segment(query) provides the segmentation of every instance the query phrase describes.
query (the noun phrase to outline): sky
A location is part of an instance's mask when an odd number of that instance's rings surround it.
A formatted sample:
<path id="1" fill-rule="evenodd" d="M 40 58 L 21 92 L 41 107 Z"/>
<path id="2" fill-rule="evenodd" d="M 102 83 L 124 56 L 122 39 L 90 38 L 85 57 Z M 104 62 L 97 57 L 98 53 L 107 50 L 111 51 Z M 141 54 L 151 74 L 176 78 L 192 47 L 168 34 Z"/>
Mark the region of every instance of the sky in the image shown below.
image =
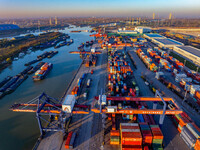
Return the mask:
<path id="1" fill-rule="evenodd" d="M 96 16 L 124 16 L 147 17 L 151 17 L 154 11 L 156 17 L 164 18 L 168 16 L 171 11 L 172 15 L 177 18 L 190 17 L 200 17 L 200 0 L 0 0 L 0 18 L 4 18 L 27 17 L 45 17 L 56 16 L 61 17 Z"/>

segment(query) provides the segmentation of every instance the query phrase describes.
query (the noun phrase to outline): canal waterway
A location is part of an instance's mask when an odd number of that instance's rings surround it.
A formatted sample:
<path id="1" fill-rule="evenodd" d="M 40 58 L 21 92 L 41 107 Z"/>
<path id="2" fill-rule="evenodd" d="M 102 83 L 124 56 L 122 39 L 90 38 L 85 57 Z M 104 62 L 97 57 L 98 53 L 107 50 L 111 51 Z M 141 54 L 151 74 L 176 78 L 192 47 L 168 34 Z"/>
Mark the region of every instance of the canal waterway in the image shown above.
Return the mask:
<path id="1" fill-rule="evenodd" d="M 76 28 L 61 30 L 59 31 L 70 34 L 70 39 L 74 39 L 74 43 L 69 46 L 65 46 L 57 49 L 59 53 L 50 59 L 46 58 L 41 61 L 49 62 L 53 64 L 53 68 L 44 80 L 37 82 L 33 82 L 32 78 L 33 74 L 29 75 L 28 79 L 23 82 L 12 94 L 7 95 L 0 100 L 0 150 L 9 150 L 14 149 L 25 150 L 32 149 L 32 148 L 40 134 L 37 122 L 35 113 L 29 113 L 13 112 L 9 110 L 10 106 L 15 103 L 26 102 L 31 100 L 42 93 L 42 92 L 46 92 L 49 96 L 59 99 L 62 97 L 68 85 L 75 74 L 78 68 L 82 61 L 79 55 L 69 54 L 69 51 L 77 50 L 77 48 L 81 43 L 94 39 L 88 36 L 92 33 L 85 32 L 75 33 L 68 32 L 71 30 L 92 30 L 88 27 L 82 28 Z M 46 51 L 56 50 L 52 47 L 47 49 L 35 51 L 28 54 L 16 61 L 14 61 L 12 65 L 5 69 L 0 73 L 0 81 L 3 80 L 7 76 L 13 76 L 24 70 L 26 68 L 24 64 L 34 59 L 39 55 Z"/>

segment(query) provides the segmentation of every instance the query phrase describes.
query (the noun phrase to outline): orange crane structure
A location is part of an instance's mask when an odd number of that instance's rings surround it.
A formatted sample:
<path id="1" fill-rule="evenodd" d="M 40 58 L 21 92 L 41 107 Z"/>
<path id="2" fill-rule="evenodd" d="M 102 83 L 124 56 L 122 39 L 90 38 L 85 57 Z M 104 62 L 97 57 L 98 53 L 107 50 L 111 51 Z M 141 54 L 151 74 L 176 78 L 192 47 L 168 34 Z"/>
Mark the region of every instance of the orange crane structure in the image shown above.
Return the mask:
<path id="1" fill-rule="evenodd" d="M 71 113 L 67 113 L 62 109 L 62 105 L 61 101 L 59 101 L 51 97 L 50 97 L 44 93 L 41 94 L 41 95 L 30 101 L 26 103 L 20 103 L 12 105 L 10 109 L 11 110 L 15 112 L 34 112 L 36 113 L 36 117 L 38 121 L 39 129 L 40 129 L 41 137 L 43 136 L 45 132 L 50 131 L 61 131 L 65 132 L 65 127 L 68 119 L 71 118 L 72 114 L 89 114 L 90 108 L 90 106 L 88 105 L 77 105 L 75 104 Z M 46 116 L 49 115 L 49 120 L 47 120 L 45 116 Z"/>
<path id="2" fill-rule="evenodd" d="M 91 106 L 89 105 L 79 105 L 75 104 L 72 109 L 70 113 L 66 113 L 62 108 L 63 103 L 53 98 L 48 96 L 44 93 L 32 100 L 27 103 L 21 103 L 15 104 L 11 106 L 10 110 L 17 112 L 35 112 L 38 122 L 41 134 L 41 137 L 45 132 L 50 131 L 61 131 L 65 132 L 65 130 L 66 120 L 72 116 L 74 114 L 89 114 L 90 111 L 93 111 L 95 113 L 117 114 L 131 114 L 129 115 L 136 114 L 151 114 L 160 115 L 160 117 L 159 124 L 162 125 L 164 120 L 165 115 L 172 115 L 179 114 L 183 112 L 172 98 L 163 98 L 161 97 L 159 92 L 157 90 L 156 93 L 155 97 L 107 97 L 104 94 L 104 98 L 106 97 L 106 101 L 121 102 L 125 102 L 123 101 L 130 102 L 153 102 L 153 109 L 149 109 L 145 108 L 146 109 L 128 108 L 120 109 L 115 106 L 113 107 L 117 108 L 112 112 L 107 109 L 109 107 L 108 105 L 104 106 L 102 104 L 102 93 L 99 97 L 95 97 L 93 102 Z M 157 105 L 157 102 L 163 102 L 163 109 L 156 109 Z M 167 109 L 167 103 L 165 102 L 170 102 L 174 105 L 174 109 Z M 99 107 L 95 107 L 96 100 L 100 101 Z M 43 116 L 47 116 L 45 115 L 50 115 L 50 120 L 46 120 Z M 43 121 L 49 124 L 48 125 L 44 127 Z M 56 121 L 55 118 L 59 118 Z"/>

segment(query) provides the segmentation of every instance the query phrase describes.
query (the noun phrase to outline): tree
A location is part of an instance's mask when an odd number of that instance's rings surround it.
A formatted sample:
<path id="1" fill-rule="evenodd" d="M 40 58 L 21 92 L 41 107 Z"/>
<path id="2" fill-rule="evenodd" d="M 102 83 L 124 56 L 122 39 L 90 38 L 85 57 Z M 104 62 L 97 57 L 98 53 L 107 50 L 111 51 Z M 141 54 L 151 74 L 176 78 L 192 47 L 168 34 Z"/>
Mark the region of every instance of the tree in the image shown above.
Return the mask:
<path id="1" fill-rule="evenodd" d="M 7 58 L 6 61 L 9 63 L 11 63 L 11 58 Z"/>

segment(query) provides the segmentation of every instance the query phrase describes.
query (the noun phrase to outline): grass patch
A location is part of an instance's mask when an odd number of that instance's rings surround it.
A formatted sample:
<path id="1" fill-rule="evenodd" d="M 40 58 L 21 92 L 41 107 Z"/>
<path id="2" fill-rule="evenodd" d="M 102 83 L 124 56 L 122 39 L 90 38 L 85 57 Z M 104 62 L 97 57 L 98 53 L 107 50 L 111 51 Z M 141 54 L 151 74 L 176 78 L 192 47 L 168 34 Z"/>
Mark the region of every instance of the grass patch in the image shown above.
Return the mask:
<path id="1" fill-rule="evenodd" d="M 193 63 L 187 60 L 186 61 L 185 66 L 186 66 L 192 70 L 196 71 L 197 70 L 197 66 Z M 185 59 L 177 54 L 173 53 L 175 52 L 170 52 L 170 56 L 172 56 L 181 62 L 182 62 L 183 64 Z M 200 69 L 197 71 L 200 72 Z"/>

